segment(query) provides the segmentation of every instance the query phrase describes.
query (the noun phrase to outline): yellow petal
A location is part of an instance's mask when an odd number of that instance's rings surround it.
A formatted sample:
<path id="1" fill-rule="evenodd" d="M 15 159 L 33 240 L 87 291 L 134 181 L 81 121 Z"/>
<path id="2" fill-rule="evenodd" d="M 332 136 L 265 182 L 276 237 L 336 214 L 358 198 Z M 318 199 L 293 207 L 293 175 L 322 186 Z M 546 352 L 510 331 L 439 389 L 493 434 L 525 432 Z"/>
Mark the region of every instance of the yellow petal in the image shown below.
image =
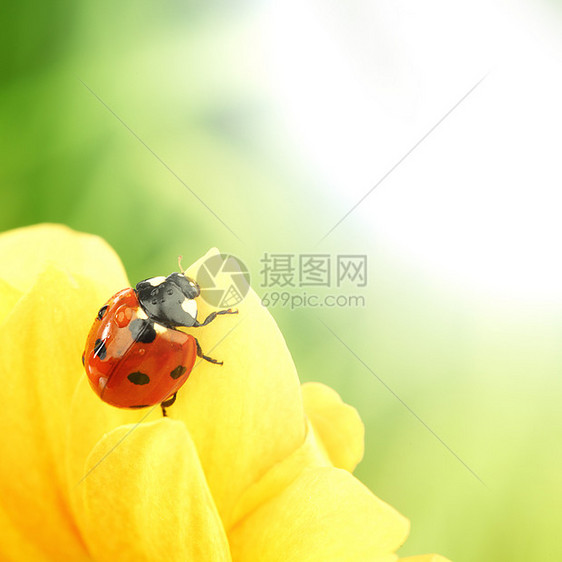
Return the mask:
<path id="1" fill-rule="evenodd" d="M 136 562 L 160 560 L 173 561 L 208 561 L 218 562 L 231 560 L 225 533 L 213 502 L 192 441 L 183 423 L 167 419 L 161 419 L 155 422 L 133 426 L 122 426 L 109 433 L 97 444 L 89 458 L 86 468 L 87 477 L 79 484 L 83 489 L 85 510 L 80 519 L 84 536 L 93 557 L 98 562 L 119 560 Z"/>
<path id="2" fill-rule="evenodd" d="M 185 422 L 195 442 L 212 493 L 227 529 L 233 522 L 233 510 L 244 490 L 266 473 L 270 467 L 284 459 L 304 443 L 306 427 L 299 382 L 293 361 L 275 321 L 254 292 L 250 292 L 238 306 L 239 314 L 220 316 L 203 328 L 189 330 L 198 338 L 204 353 L 225 362 L 221 367 L 201 360 L 196 364 L 190 378 L 178 394 L 177 403 L 169 409 L 169 415 Z M 203 299 L 198 299 L 200 322 L 213 310 Z M 193 277 L 197 277 L 200 262 L 217 252 L 210 252 L 187 271 Z M 223 275 L 216 280 L 219 288 L 227 289 L 229 278 Z"/>
<path id="3" fill-rule="evenodd" d="M 3 405 L 0 414 L 0 480 L 2 484 L 1 502 L 5 512 L 28 540 L 56 559 L 79 557 L 85 550 L 75 527 L 66 492 L 66 477 L 64 463 L 65 438 L 68 425 L 68 410 L 75 383 L 83 374 L 80 359 L 82 340 L 75 322 L 85 316 L 84 291 L 79 281 L 49 266 L 28 293 L 19 299 L 0 327 L 0 371 L 3 375 L 2 382 Z"/>
<path id="4" fill-rule="evenodd" d="M 330 466 L 329 461 L 318 445 L 310 425 L 305 442 L 291 454 L 278 463 L 272 466 L 270 470 L 245 490 L 239 500 L 233 513 L 233 520 L 239 521 L 256 509 L 267 499 L 274 497 L 281 493 L 298 478 L 305 469 L 315 467 Z"/>
<path id="5" fill-rule="evenodd" d="M 394 552 L 407 537 L 409 522 L 391 507 L 376 497 L 346 470 L 321 467 L 303 471 L 299 477 L 281 493 L 250 514 L 233 528 L 229 534 L 233 559 L 242 562 L 307 562 L 374 561 L 395 559 Z"/>
<path id="6" fill-rule="evenodd" d="M 127 285 L 126 275 L 118 257 L 105 241 L 96 236 L 76 232 L 66 226 L 53 224 L 40 224 L 10 231 L 0 234 L 0 277 L 22 292 L 28 290 L 33 284 L 36 277 L 48 264 L 56 266 L 59 270 L 85 277 L 102 287 L 108 296 Z"/>
<path id="7" fill-rule="evenodd" d="M 78 484 L 84 475 L 84 468 L 87 459 L 95 445 L 105 434 L 122 425 L 126 424 L 143 423 L 162 419 L 162 414 L 159 406 L 142 410 L 128 410 L 116 408 L 105 403 L 93 392 L 87 381 L 85 374 L 82 372 L 69 405 L 69 425 L 66 437 L 66 450 L 65 463 L 70 497 L 71 507 L 76 517 L 83 508 L 82 501 Z"/>
<path id="8" fill-rule="evenodd" d="M 50 557 L 48 553 L 43 551 L 26 536 L 19 527 L 10 517 L 0 503 L 0 560 L 15 562 L 52 562 L 53 558 Z"/>
<path id="9" fill-rule="evenodd" d="M 65 227 L 53 225 L 41 225 L 0 234 L 1 283 L 0 288 L 3 304 L 4 323 L 0 326 L 0 370 L 8 375 L 3 380 L 3 406 L 0 416 L 0 430 L 4 436 L 0 444 L 0 476 L 3 482 L 1 502 L 3 513 L 14 528 L 13 537 L 24 536 L 29 545 L 22 552 L 39 549 L 50 559 L 79 559 L 85 550 L 72 515 L 65 458 L 69 420 L 68 413 L 76 382 L 84 378 L 80 357 L 86 335 L 96 311 L 114 287 L 119 289 L 126 281 L 122 266 L 112 250 L 100 238 L 76 233 Z M 88 416 L 88 409 L 82 408 L 84 416 Z M 74 479 L 69 489 L 74 489 Z"/>
<path id="10" fill-rule="evenodd" d="M 23 294 L 8 283 L 1 279 L 0 280 L 0 300 L 1 304 L 0 309 L 0 324 L 4 319 L 11 311 L 19 299 Z"/>
<path id="11" fill-rule="evenodd" d="M 406 558 L 400 558 L 400 562 L 451 562 L 449 559 L 439 555 L 440 554 L 421 554 L 417 556 L 409 556 Z"/>
<path id="12" fill-rule="evenodd" d="M 323 384 L 310 382 L 302 385 L 303 404 L 307 415 L 314 429 L 317 438 L 322 444 L 330 460 L 334 466 L 348 470 L 353 471 L 364 455 L 364 426 L 355 408 L 344 403 L 334 390 Z"/>

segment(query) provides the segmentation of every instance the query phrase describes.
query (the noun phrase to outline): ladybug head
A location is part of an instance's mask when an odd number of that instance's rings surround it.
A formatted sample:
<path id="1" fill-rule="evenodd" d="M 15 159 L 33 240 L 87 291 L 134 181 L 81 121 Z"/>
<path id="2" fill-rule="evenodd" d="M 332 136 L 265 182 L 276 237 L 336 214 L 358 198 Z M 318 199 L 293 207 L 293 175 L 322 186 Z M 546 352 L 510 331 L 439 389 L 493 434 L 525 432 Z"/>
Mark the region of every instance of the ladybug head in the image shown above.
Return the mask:
<path id="1" fill-rule="evenodd" d="M 192 279 L 183 273 L 173 273 L 166 278 L 175 284 L 179 287 L 186 298 L 191 299 L 197 298 L 200 294 L 200 288 L 196 281 Z"/>
<path id="2" fill-rule="evenodd" d="M 200 287 L 196 281 L 186 276 L 185 277 L 189 283 L 192 296 L 189 298 L 197 298 L 200 294 Z"/>
<path id="3" fill-rule="evenodd" d="M 173 273 L 167 277 L 155 277 L 139 282 L 135 289 L 139 304 L 150 319 L 167 327 L 175 327 L 180 326 L 191 327 L 197 323 L 197 305 L 194 299 L 201 293 L 198 284 L 181 273 Z"/>

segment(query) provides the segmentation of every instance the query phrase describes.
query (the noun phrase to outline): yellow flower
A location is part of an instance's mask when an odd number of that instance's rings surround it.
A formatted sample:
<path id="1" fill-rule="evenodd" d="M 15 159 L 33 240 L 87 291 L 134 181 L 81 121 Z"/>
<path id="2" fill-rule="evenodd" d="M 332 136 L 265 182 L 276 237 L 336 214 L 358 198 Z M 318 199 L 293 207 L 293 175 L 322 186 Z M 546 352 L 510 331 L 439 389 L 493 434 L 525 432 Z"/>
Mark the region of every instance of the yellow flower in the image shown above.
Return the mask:
<path id="1" fill-rule="evenodd" d="M 18 561 L 181 561 L 393 561 L 408 532 L 409 522 L 351 475 L 363 452 L 363 427 L 355 410 L 343 403 L 334 391 L 318 383 L 300 386 L 292 359 L 275 322 L 252 291 L 240 305 L 240 315 L 223 317 L 196 333 L 204 350 L 225 361 L 223 368 L 199 362 L 165 419 L 158 408 L 144 411 L 121 410 L 104 404 L 88 387 L 80 360 L 87 331 L 101 303 L 128 283 L 120 260 L 101 239 L 54 225 L 40 225 L 0 235 L 0 298 L 0 367 L 3 401 L 0 416 L 0 560 Z M 404 559 L 413 562 L 446 560 L 430 555 Z M 201 301 L 200 314 L 204 318 L 211 310 Z M 195 276 L 197 263 L 189 271 Z"/>

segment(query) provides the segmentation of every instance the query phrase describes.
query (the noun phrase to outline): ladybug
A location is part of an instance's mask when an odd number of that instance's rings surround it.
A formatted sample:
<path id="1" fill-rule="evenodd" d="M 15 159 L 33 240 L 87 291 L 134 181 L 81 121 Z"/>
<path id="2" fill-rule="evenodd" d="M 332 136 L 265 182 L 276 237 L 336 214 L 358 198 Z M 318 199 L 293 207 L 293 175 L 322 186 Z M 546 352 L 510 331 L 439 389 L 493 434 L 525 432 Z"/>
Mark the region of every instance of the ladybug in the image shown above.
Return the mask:
<path id="1" fill-rule="evenodd" d="M 222 362 L 204 355 L 196 337 L 176 329 L 180 327 L 199 327 L 207 325 L 219 315 L 236 314 L 237 310 L 230 309 L 213 312 L 201 323 L 197 321 L 197 304 L 195 300 L 200 294 L 200 286 L 182 272 L 140 281 L 135 288 L 126 288 L 116 293 L 100 308 L 87 338 L 82 360 L 91 387 L 102 400 L 111 405 L 122 408 L 143 408 L 159 404 L 165 417 L 167 408 L 174 403 L 177 391 L 187 381 L 197 357 L 220 366 Z"/>

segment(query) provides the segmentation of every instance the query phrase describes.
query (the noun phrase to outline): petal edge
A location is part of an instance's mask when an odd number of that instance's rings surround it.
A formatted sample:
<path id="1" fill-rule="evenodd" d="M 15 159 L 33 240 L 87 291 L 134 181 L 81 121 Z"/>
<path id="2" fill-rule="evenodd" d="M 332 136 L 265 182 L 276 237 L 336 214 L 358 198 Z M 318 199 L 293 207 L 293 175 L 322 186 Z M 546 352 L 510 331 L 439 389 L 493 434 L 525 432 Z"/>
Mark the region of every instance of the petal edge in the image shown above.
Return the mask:
<path id="1" fill-rule="evenodd" d="M 230 553 L 224 530 L 211 496 L 192 441 L 184 425 L 180 422 L 168 419 L 161 419 L 155 422 L 121 426 L 105 435 L 94 448 L 87 462 L 85 479 L 80 483 L 83 487 L 84 509 L 79 519 L 87 544 L 96 560 L 149 561 L 163 559 L 171 561 L 197 560 L 230 561 Z"/>

